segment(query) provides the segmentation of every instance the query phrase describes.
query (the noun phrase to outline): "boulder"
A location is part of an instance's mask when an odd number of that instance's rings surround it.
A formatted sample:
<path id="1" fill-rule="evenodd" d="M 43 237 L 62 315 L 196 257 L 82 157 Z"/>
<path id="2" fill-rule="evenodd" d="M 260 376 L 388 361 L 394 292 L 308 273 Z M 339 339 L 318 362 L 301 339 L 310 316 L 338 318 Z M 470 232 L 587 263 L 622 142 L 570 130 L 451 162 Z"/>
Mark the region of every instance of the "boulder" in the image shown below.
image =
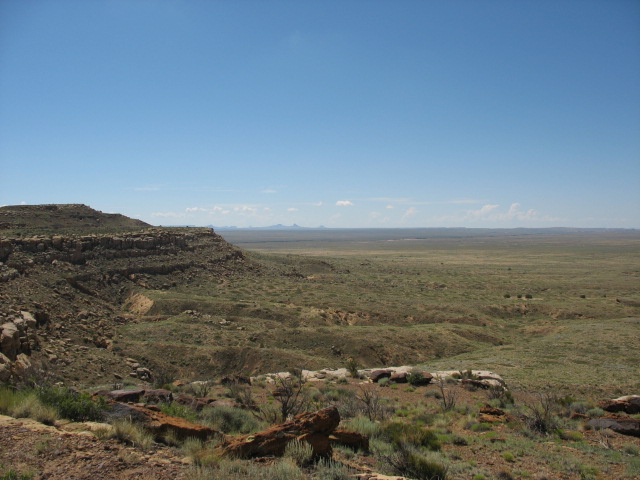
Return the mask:
<path id="1" fill-rule="evenodd" d="M 590 427 L 595 430 L 608 429 L 612 430 L 617 433 L 636 437 L 640 437 L 640 419 L 630 418 L 599 418 L 590 420 L 587 424 Z"/>
<path id="2" fill-rule="evenodd" d="M 120 390 L 116 390 L 105 392 L 97 392 L 97 395 L 106 397 L 115 401 L 120 402 L 138 402 L 145 393 L 145 389 L 132 389 L 128 390 L 122 389 Z"/>
<path id="3" fill-rule="evenodd" d="M 173 394 L 170 390 L 162 389 L 153 389 L 149 390 L 145 390 L 143 396 L 144 401 L 148 403 L 169 403 L 173 401 Z"/>
<path id="4" fill-rule="evenodd" d="M 385 369 L 381 369 L 379 370 L 374 370 L 369 373 L 369 377 L 373 383 L 378 383 L 381 379 L 386 378 L 390 378 L 393 372 L 392 370 Z"/>
<path id="5" fill-rule="evenodd" d="M 407 378 L 409 374 L 406 372 L 393 372 L 389 378 L 391 382 L 398 383 L 407 383 L 408 379 Z"/>
<path id="6" fill-rule="evenodd" d="M 600 402 L 599 405 L 603 410 L 614 413 L 618 412 L 622 412 L 630 414 L 636 414 L 640 413 L 640 396 L 634 395 L 626 396 L 611 400 L 607 401 Z"/>
<path id="7" fill-rule="evenodd" d="M 32 367 L 31 361 L 27 355 L 23 353 L 17 354 L 17 356 L 13 366 L 13 371 L 15 376 L 19 378 L 23 378 L 30 371 Z"/>
<path id="8" fill-rule="evenodd" d="M 209 404 L 209 399 L 199 398 L 183 394 L 177 394 L 173 396 L 173 402 L 183 405 L 188 406 L 195 409 L 199 412 L 203 408 Z"/>
<path id="9" fill-rule="evenodd" d="M 354 431 L 340 430 L 335 430 L 329 438 L 331 444 L 337 444 L 347 446 L 355 450 L 359 450 L 367 452 L 369 449 L 369 437 Z"/>
<path id="10" fill-rule="evenodd" d="M 152 377 L 150 370 L 146 368 L 141 367 L 137 367 L 135 371 L 135 377 L 136 375 L 138 379 L 150 381 Z"/>
<path id="11" fill-rule="evenodd" d="M 261 432 L 228 441 L 219 448 L 222 455 L 240 458 L 246 458 L 270 456 L 282 456 L 288 443 L 293 440 L 305 441 L 311 445 L 315 457 L 330 457 L 332 451 L 330 437 L 334 432 L 340 421 L 340 416 L 336 407 L 330 407 L 311 413 L 304 413 L 296 416 L 290 421 L 270 428 Z"/>
<path id="12" fill-rule="evenodd" d="M 11 377 L 12 373 L 11 369 L 12 363 L 8 357 L 1 353 L 0 354 L 0 383 L 4 383 L 9 381 Z"/>
<path id="13" fill-rule="evenodd" d="M 0 352 L 7 356 L 11 360 L 15 360 L 20 350 L 21 342 L 18 328 L 14 322 L 8 322 L 0 325 Z"/>
<path id="14" fill-rule="evenodd" d="M 37 328 L 37 322 L 34 316 L 30 313 L 25 311 L 21 311 L 21 315 L 26 324 L 28 328 L 33 329 Z"/>

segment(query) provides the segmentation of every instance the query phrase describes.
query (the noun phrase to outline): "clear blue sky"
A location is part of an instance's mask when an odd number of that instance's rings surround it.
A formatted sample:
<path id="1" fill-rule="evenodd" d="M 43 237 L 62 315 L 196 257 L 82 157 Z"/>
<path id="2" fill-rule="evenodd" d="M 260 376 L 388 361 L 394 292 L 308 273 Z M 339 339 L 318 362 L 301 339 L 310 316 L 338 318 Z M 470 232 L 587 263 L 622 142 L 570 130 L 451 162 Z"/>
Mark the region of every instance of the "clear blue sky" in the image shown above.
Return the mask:
<path id="1" fill-rule="evenodd" d="M 437 1 L 85 1 L 0 1 L 0 204 L 85 203 L 102 211 L 123 213 L 156 224 L 264 226 L 278 223 L 336 227 L 533 227 L 556 226 L 640 228 L 640 2 L 635 0 Z"/>

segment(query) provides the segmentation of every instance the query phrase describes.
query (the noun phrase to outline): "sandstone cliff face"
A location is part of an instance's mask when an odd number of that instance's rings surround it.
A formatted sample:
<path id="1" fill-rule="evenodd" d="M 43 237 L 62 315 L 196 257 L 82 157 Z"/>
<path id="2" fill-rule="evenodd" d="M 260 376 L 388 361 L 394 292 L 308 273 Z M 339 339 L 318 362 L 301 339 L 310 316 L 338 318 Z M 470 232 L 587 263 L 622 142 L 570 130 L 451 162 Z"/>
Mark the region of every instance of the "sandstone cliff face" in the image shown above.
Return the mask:
<path id="1" fill-rule="evenodd" d="M 31 366 L 30 362 L 28 358 L 32 351 L 38 347 L 39 341 L 36 333 L 37 321 L 31 313 L 23 311 L 18 314 L 10 315 L 0 315 L 0 382 L 6 382 L 25 373 Z"/>
<path id="2" fill-rule="evenodd" d="M 37 339 L 35 331 L 37 323 L 34 317 L 28 312 L 23 312 L 18 316 L 10 316 L 6 317 L 0 316 L 0 352 L 11 360 L 15 360 L 18 354 L 23 353 L 30 354 L 32 349 L 37 345 Z"/>
<path id="3" fill-rule="evenodd" d="M 242 253 L 228 244 L 210 228 L 177 228 L 173 229 L 149 229 L 139 232 L 116 235 L 108 234 L 96 235 L 62 235 L 4 238 L 0 238 L 0 283 L 7 282 L 24 273 L 36 265 L 53 265 L 68 264 L 80 266 L 90 264 L 103 266 L 102 273 L 109 275 L 115 274 L 128 275 L 133 273 L 166 274 L 176 270 L 184 270 L 202 262 L 202 257 L 195 260 L 188 254 L 209 251 L 219 254 L 225 252 L 222 256 L 214 254 L 209 256 L 208 262 L 221 262 L 242 258 Z"/>
<path id="4" fill-rule="evenodd" d="M 68 262 L 74 264 L 83 264 L 90 260 L 97 258 L 105 259 L 143 257 L 153 255 L 166 255 L 175 254 L 179 251 L 194 249 L 201 240 L 210 239 L 215 235 L 211 229 L 192 229 L 193 231 L 179 231 L 174 233 L 158 229 L 149 229 L 141 232 L 119 235 L 105 234 L 101 235 L 65 236 L 60 235 L 44 236 L 36 236 L 25 238 L 8 238 L 0 239 L 0 262 L 4 262 L 8 268 L 16 268 L 20 273 L 34 263 L 50 263 L 55 260 Z"/>
<path id="5" fill-rule="evenodd" d="M 141 231 L 112 234 L 72 235 L 74 234 L 0 237 L 0 369 L 0 382 L 17 379 L 18 370 L 29 369 L 29 360 L 35 365 L 44 361 L 57 373 L 86 382 L 90 379 L 107 379 L 111 370 L 125 370 L 124 360 L 112 348 L 118 326 L 138 320 L 126 307 L 125 302 L 137 292 L 149 290 L 161 290 L 191 283 L 197 278 L 221 278 L 252 267 L 240 250 L 229 244 L 209 228 L 149 228 Z"/>

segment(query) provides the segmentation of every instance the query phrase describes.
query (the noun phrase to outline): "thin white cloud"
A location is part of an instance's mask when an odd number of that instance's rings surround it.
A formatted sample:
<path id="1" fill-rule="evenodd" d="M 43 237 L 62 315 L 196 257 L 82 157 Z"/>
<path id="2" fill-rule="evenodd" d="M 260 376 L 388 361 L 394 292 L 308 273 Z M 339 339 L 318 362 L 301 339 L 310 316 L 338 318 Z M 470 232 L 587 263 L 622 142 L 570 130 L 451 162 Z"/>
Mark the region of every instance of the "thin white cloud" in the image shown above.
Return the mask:
<path id="1" fill-rule="evenodd" d="M 382 202 L 389 203 L 387 202 L 400 203 L 413 203 L 410 198 L 400 197 L 375 197 L 371 198 L 363 199 L 367 201 Z"/>
<path id="2" fill-rule="evenodd" d="M 186 214 L 181 212 L 155 212 L 150 214 L 152 217 L 167 218 L 182 218 L 186 217 Z"/>
<path id="3" fill-rule="evenodd" d="M 200 207 L 188 207 L 184 210 L 187 212 L 207 212 L 208 210 L 204 208 Z"/>
<path id="4" fill-rule="evenodd" d="M 335 205 L 338 206 L 354 206 L 354 203 L 348 200 L 338 200 Z"/>
<path id="5" fill-rule="evenodd" d="M 391 203 L 406 205 L 416 205 L 420 206 L 431 205 L 446 205 L 469 204 L 477 204 L 482 203 L 478 200 L 472 199 L 468 199 L 438 200 L 426 201 L 400 197 L 396 198 L 392 197 L 374 197 L 364 199 L 364 201 Z"/>
<path id="6" fill-rule="evenodd" d="M 260 192 L 262 193 L 269 194 L 273 194 L 277 193 L 277 190 L 271 189 L 265 189 Z"/>
<path id="7" fill-rule="evenodd" d="M 321 201 L 317 202 L 311 204 L 314 206 L 319 207 L 323 205 L 323 202 Z"/>
<path id="8" fill-rule="evenodd" d="M 393 209 L 396 208 L 392 205 L 388 205 L 384 208 L 389 209 Z"/>
<path id="9" fill-rule="evenodd" d="M 257 208 L 247 205 L 240 205 L 242 206 L 237 206 L 233 208 L 234 211 L 240 214 L 253 214 L 257 213 Z"/>
<path id="10" fill-rule="evenodd" d="M 467 217 L 470 219 L 477 219 L 488 218 L 494 210 L 500 206 L 496 204 L 488 204 L 476 210 L 471 210 L 467 212 Z"/>
<path id="11" fill-rule="evenodd" d="M 418 212 L 417 208 L 415 207 L 409 207 L 403 214 L 401 218 L 404 220 L 417 214 Z"/>
<path id="12" fill-rule="evenodd" d="M 292 207 L 288 208 L 287 207 L 287 211 L 292 212 L 298 211 L 298 208 Z"/>
<path id="13" fill-rule="evenodd" d="M 550 222 L 557 221 L 560 219 L 541 215 L 534 209 L 522 210 L 520 203 L 514 202 L 509 207 L 507 211 L 499 211 L 500 205 L 488 204 L 477 210 L 473 210 L 467 211 L 462 220 L 497 222 L 510 222 L 514 221 L 523 222 Z"/>

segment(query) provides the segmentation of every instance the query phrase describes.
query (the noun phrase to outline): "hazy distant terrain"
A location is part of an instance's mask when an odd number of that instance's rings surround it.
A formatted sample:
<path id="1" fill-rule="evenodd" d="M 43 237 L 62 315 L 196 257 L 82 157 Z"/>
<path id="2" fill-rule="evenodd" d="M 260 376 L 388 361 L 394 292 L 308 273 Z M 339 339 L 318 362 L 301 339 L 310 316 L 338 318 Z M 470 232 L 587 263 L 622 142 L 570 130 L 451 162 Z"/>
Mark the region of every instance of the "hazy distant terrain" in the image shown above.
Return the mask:
<path id="1" fill-rule="evenodd" d="M 215 416 L 254 418 L 250 432 L 277 421 L 269 413 L 280 396 L 264 375 L 286 371 L 404 366 L 426 372 L 449 371 L 458 376 L 485 369 L 502 376 L 509 393 L 460 384 L 451 376 L 444 385 L 415 386 L 389 381 L 378 385 L 353 376 L 301 385 L 306 410 L 338 405 L 347 426 L 367 432 L 376 446 L 371 452 L 335 452 L 334 457 L 362 469 L 372 464 L 388 473 L 411 470 L 388 469 L 389 438 L 383 446 L 372 431 L 399 422 L 438 432 L 437 463 L 449 466 L 451 479 L 513 471 L 528 475 L 541 469 L 551 478 L 633 478 L 638 467 L 631 458 L 610 456 L 614 447 L 633 453 L 636 447 L 618 433 L 602 448 L 602 433 L 584 430 L 589 418 L 602 416 L 600 401 L 640 391 L 640 232 L 634 230 L 574 229 L 292 229 L 238 229 L 216 232 L 207 227 L 156 228 L 123 216 L 99 212 L 83 205 L 8 206 L 0 209 L 0 312 L 3 354 L 0 375 L 4 381 L 19 385 L 28 377 L 88 390 L 169 388 L 177 395 L 200 393 L 227 406 L 198 410 L 183 406 L 205 401 L 189 397 L 165 410 L 207 423 Z M 526 426 L 527 413 L 544 399 L 553 399 L 554 416 L 563 428 L 541 436 Z M 388 410 L 376 423 L 364 423 L 360 397 L 369 388 Z M 246 462 L 232 467 L 246 472 L 230 478 L 274 478 L 270 470 Z M 506 408 L 509 415 L 494 425 L 478 412 L 479 405 Z M 238 376 L 255 378 L 253 386 L 228 388 L 220 382 Z M 4 442 L 13 459 L 22 457 L 22 446 Z M 459 404 L 456 409 L 441 402 L 451 394 Z M 568 443 L 574 449 L 569 461 L 564 450 Z M 142 459 L 135 465 L 149 469 L 153 465 Z M 313 466 L 304 478 L 317 478 Z M 209 465 L 217 476 L 221 463 Z"/>

